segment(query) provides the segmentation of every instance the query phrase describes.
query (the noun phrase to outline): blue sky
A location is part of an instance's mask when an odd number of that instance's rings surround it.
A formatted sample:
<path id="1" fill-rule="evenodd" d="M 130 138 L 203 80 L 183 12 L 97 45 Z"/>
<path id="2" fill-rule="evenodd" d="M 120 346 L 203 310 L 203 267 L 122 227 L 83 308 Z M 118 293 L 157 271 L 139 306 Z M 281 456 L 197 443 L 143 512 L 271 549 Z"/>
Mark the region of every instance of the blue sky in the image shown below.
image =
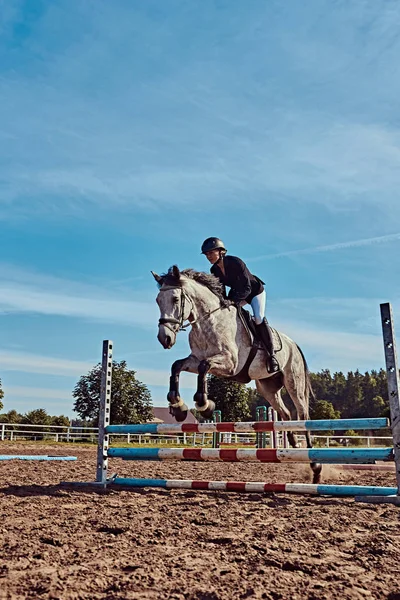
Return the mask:
<path id="1" fill-rule="evenodd" d="M 390 300 L 399 315 L 400 276 L 400 125 L 397 105 L 400 94 L 400 5 L 394 1 L 306 0 L 233 2 L 229 0 L 161 0 L 0 1 L 0 375 L 5 393 L 5 410 L 44 407 L 52 414 L 73 415 L 71 392 L 78 378 L 100 360 L 102 339 L 114 339 L 116 360 L 124 359 L 150 387 L 155 405 L 165 405 L 170 364 L 188 353 L 187 335 L 182 333 L 174 350 L 164 351 L 157 341 L 156 287 L 149 271 L 165 272 L 171 264 L 207 271 L 208 265 L 198 251 L 205 236 L 221 236 L 230 253 L 244 258 L 251 270 L 267 282 L 269 320 L 301 345 L 312 370 L 366 370 L 383 366 L 378 303 Z M 183 375 L 184 396 L 192 407 L 194 376 Z"/>

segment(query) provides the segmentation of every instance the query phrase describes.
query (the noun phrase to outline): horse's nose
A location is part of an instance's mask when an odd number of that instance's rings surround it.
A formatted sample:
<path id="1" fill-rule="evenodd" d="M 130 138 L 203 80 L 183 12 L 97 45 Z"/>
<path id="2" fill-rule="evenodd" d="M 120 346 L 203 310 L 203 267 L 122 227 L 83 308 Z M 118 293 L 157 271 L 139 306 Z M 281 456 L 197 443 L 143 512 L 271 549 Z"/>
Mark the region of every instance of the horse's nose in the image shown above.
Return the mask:
<path id="1" fill-rule="evenodd" d="M 164 349 L 168 349 L 172 348 L 175 342 L 174 336 L 173 338 L 171 334 L 171 333 L 164 325 L 160 325 L 158 335 L 157 337 L 159 341 L 164 348 Z"/>

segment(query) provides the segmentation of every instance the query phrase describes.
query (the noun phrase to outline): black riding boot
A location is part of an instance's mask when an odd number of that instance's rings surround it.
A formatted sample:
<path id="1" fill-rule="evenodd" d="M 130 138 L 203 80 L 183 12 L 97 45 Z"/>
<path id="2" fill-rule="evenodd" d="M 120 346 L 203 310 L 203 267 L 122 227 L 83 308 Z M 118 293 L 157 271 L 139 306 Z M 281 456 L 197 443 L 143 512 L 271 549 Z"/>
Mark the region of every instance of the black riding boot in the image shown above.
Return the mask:
<path id="1" fill-rule="evenodd" d="M 273 344 L 273 339 L 271 330 L 266 319 L 264 318 L 261 324 L 256 325 L 258 335 L 262 342 L 267 352 L 267 368 L 270 373 L 277 372 L 281 370 L 280 366 L 275 355 Z"/>

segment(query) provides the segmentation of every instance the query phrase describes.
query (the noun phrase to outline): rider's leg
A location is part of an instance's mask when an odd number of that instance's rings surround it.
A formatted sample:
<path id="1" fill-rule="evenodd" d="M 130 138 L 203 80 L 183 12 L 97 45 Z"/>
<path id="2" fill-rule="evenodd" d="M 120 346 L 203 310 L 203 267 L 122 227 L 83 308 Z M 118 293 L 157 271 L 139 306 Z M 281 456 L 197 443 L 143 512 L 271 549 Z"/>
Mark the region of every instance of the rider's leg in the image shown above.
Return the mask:
<path id="1" fill-rule="evenodd" d="M 274 350 L 272 333 L 265 316 L 266 294 L 264 290 L 262 293 L 254 297 L 251 303 L 258 334 L 268 353 L 268 370 L 271 372 L 276 372 L 280 370 L 279 364 L 276 358 Z"/>
<path id="2" fill-rule="evenodd" d="M 264 290 L 262 293 L 254 297 L 251 301 L 251 305 L 253 312 L 254 318 L 256 325 L 260 325 L 262 323 L 265 316 L 266 294 Z"/>

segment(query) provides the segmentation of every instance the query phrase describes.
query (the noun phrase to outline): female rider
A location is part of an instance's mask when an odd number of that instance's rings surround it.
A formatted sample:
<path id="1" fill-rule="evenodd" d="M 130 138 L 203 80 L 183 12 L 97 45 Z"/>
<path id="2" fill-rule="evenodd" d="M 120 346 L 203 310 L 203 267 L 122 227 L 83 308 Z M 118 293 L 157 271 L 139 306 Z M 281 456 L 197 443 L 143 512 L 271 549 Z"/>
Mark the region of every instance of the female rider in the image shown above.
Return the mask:
<path id="1" fill-rule="evenodd" d="M 252 307 L 258 335 L 266 349 L 268 354 L 268 368 L 269 372 L 276 372 L 280 371 L 280 367 L 274 352 L 272 333 L 265 316 L 266 295 L 262 281 L 256 276 L 251 274 L 246 265 L 240 258 L 228 255 L 223 243 L 219 238 L 212 237 L 206 239 L 203 243 L 201 248 L 202 254 L 205 254 L 207 258 L 212 265 L 210 272 L 217 277 L 224 286 L 231 287 L 227 297 L 237 306 L 248 303 Z"/>

